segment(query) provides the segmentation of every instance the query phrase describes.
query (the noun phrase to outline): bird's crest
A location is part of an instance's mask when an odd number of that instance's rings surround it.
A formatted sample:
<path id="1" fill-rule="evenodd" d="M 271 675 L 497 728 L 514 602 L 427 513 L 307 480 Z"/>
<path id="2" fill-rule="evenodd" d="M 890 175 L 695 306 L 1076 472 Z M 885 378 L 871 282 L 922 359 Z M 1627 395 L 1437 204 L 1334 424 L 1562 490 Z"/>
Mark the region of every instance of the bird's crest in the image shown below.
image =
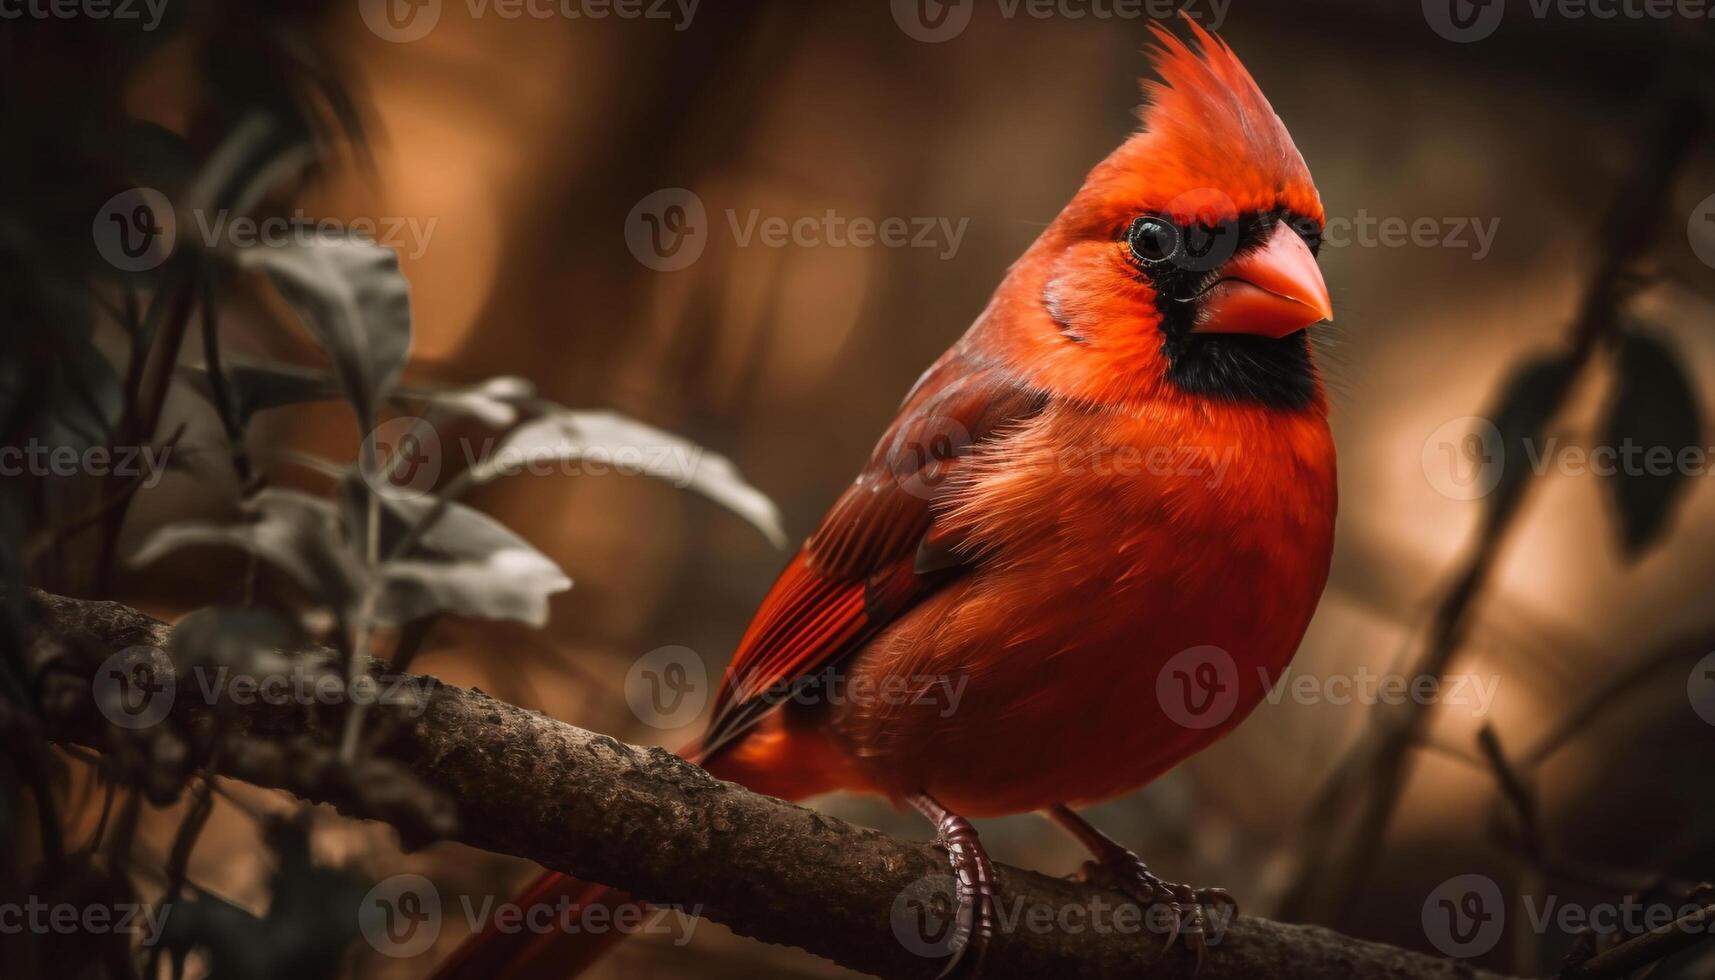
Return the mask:
<path id="1" fill-rule="evenodd" d="M 1322 210 L 1309 171 L 1283 124 L 1244 65 L 1226 43 L 1186 17 L 1196 43 L 1194 47 L 1158 24 L 1151 27 L 1157 43 L 1149 50 L 1157 78 L 1142 82 L 1146 101 L 1140 111 L 1145 137 L 1159 153 L 1164 148 L 1184 172 L 1208 174 L 1210 185 L 1260 201 L 1284 198 L 1305 215 L 1319 217 Z"/>

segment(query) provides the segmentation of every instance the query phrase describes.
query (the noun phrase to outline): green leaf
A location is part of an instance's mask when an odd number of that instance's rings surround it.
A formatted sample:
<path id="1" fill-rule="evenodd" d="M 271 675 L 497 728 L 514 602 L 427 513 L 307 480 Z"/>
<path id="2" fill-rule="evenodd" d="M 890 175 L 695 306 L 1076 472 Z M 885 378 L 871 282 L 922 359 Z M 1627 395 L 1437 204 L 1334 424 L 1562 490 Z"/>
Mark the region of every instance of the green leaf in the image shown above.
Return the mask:
<path id="1" fill-rule="evenodd" d="M 1688 486 L 1688 468 L 1680 463 L 1683 451 L 1705 452 L 1701 405 L 1676 351 L 1659 335 L 1627 329 L 1617 352 L 1617 378 L 1607 410 L 1601 445 L 1617 452 L 1617 464 L 1605 474 L 1609 497 L 1617 512 L 1620 543 L 1625 556 L 1633 560 L 1657 542 L 1671 521 L 1673 510 Z"/>

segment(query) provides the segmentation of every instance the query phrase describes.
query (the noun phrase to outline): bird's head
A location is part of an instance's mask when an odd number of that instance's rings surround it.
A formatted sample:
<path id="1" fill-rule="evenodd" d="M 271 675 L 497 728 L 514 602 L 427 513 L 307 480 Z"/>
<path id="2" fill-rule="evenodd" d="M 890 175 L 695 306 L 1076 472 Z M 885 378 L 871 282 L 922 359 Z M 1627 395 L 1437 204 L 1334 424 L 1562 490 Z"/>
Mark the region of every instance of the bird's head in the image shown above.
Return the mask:
<path id="1" fill-rule="evenodd" d="M 1030 310 L 1034 339 L 1052 350 L 1051 366 L 1061 387 L 1086 388 L 1096 399 L 1121 387 L 1129 394 L 1171 392 L 1302 409 L 1321 398 L 1305 328 L 1333 317 L 1329 295 L 1316 259 L 1325 213 L 1306 166 L 1283 125 L 1244 66 L 1225 43 L 1194 24 L 1195 49 L 1160 27 L 1152 54 L 1158 79 L 1146 81 L 1142 128 L 1100 164 L 1011 277 L 1009 300 Z"/>

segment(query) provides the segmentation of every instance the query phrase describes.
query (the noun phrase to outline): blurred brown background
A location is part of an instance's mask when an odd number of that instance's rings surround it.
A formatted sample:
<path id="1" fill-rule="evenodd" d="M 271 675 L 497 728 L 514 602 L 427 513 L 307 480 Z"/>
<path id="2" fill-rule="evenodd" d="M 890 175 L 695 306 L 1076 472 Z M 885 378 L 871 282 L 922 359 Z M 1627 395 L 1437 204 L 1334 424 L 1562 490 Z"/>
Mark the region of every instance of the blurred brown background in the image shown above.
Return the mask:
<path id="1" fill-rule="evenodd" d="M 939 44 L 916 39 L 887 2 L 702 3 L 684 20 L 479 15 L 451 0 L 422 39 L 394 42 L 372 30 L 354 1 L 320 24 L 347 61 L 373 138 L 374 170 L 336 170 L 297 202 L 312 215 L 414 221 L 429 234 L 420 255 L 401 247 L 417 318 L 412 380 L 458 382 L 516 373 L 568 406 L 614 406 L 727 454 L 780 505 L 796 541 L 851 477 L 916 375 L 964 330 L 1012 261 L 1133 124 L 1149 22 L 1145 17 L 1030 15 L 995 0 L 970 0 L 968 27 Z M 1491 37 L 1462 44 L 1439 36 L 1417 4 L 1233 2 L 1215 25 L 1244 59 L 1295 137 L 1336 222 L 1432 222 L 1432 244 L 1331 239 L 1321 258 L 1339 313 L 1320 343 L 1340 455 L 1342 509 L 1333 579 L 1295 668 L 1318 675 L 1399 669 L 1421 642 L 1426 616 L 1477 530 L 1482 502 L 1454 499 L 1425 459 L 1446 422 L 1482 413 L 1513 360 L 1566 335 L 1619 177 L 1636 156 L 1670 38 L 1706 26 L 1648 20 L 1538 19 L 1519 1 Z M 1661 645 L 1714 638 L 1715 490 L 1695 476 L 1663 544 L 1635 563 L 1622 559 L 1597 476 L 1545 477 L 1509 537 L 1456 671 L 1499 680 L 1489 714 L 1440 705 L 1373 873 L 1333 919 L 1358 934 L 1427 950 L 1420 905 L 1438 881 L 1473 870 L 1517 883 L 1517 859 L 1495 843 L 1495 780 L 1475 759 L 1474 735 L 1487 719 L 1505 744 L 1529 745 L 1593 688 Z M 631 741 L 677 745 L 696 731 L 653 729 L 628 710 L 622 691 L 628 665 L 663 644 L 694 648 L 716 676 L 785 555 L 706 500 L 639 478 L 523 477 L 487 489 L 475 502 L 541 547 L 575 579 L 545 631 L 450 624 L 435 633 L 420 668 Z M 1296 874 L 1292 849 L 1317 786 L 1371 718 L 1369 706 L 1294 702 L 1266 703 L 1233 738 L 1094 819 L 1171 877 L 1231 887 L 1249 912 L 1271 914 Z M 1685 665 L 1675 663 L 1541 768 L 1536 785 L 1552 834 L 1572 852 L 1609 864 L 1709 877 L 1712 729 L 1686 708 Z M 1715 273 L 1692 252 L 1693 211 L 1715 188 L 1707 147 L 1672 191 L 1674 217 L 1659 233 L 1661 278 L 1638 304 L 1678 345 L 1700 392 L 1715 392 Z M 377 874 L 421 870 L 447 895 L 506 896 L 532 872 L 524 864 L 445 845 L 402 857 L 388 831 L 326 815 L 317 849 Z M 842 971 L 794 951 L 762 947 L 703 923 L 685 948 L 658 939 L 627 944 L 603 969 L 611 977 L 830 976 Z M 955 249 L 740 244 L 726 216 L 818 217 L 968 220 Z M 704 251 L 688 268 L 663 273 L 634 259 L 624 232 L 633 205 L 662 188 L 689 188 L 708 210 Z M 252 826 L 223 802 L 192 858 L 192 878 L 243 901 L 263 874 Z M 982 827 L 1000 861 L 1071 872 L 1081 855 L 1047 822 L 1023 816 Z M 230 595 L 232 579 L 206 564 L 124 583 L 131 596 L 164 615 Z M 349 459 L 359 437 L 339 405 L 279 413 L 268 422 L 303 447 Z M 135 111 L 170 123 L 199 89 L 168 48 L 135 87 Z M 173 477 L 140 504 L 131 536 L 174 513 L 207 509 L 210 493 Z M 874 802 L 837 798 L 816 805 L 901 834 L 927 837 L 927 828 Z M 1598 370 L 1555 429 L 1567 441 L 1590 440 L 1606 382 Z M 435 956 L 354 963 L 362 976 L 421 976 Z M 214 426 L 188 398 L 174 404 L 196 434 Z M 253 806 L 284 809 L 285 799 L 249 792 Z M 1482 250 L 1469 222 L 1495 230 Z"/>

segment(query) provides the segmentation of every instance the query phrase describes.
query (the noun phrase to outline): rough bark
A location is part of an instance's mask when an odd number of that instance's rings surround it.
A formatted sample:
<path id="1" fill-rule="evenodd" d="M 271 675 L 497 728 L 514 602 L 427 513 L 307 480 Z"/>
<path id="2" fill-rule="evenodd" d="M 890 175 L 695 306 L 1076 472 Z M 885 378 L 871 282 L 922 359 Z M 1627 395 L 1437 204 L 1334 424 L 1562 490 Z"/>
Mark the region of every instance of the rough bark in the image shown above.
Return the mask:
<path id="1" fill-rule="evenodd" d="M 337 706 L 294 704 L 211 705 L 197 682 L 177 674 L 164 653 L 151 655 L 154 668 L 173 694 L 172 710 L 158 728 L 178 732 L 188 745 L 213 728 L 217 712 L 226 731 L 281 751 L 219 752 L 216 767 L 225 775 L 334 805 L 346 814 L 391 822 L 409 839 L 443 835 L 480 848 L 531 859 L 545 866 L 618 886 L 652 901 L 688 906 L 742 934 L 807 950 L 858 970 L 890 978 L 934 978 L 943 963 L 907 949 L 893 929 L 901 894 L 922 879 L 946 874 L 945 856 L 933 845 L 902 841 L 720 781 L 666 751 L 632 746 L 493 699 L 481 692 L 431 682 L 433 694 L 420 716 L 404 705 L 377 705 L 370 720 L 379 734 L 373 757 L 412 773 L 446 808 L 448 819 L 403 817 L 422 806 L 393 805 L 364 775 L 338 775 L 329 764 L 283 765 L 286 756 L 327 758 L 337 741 L 341 716 Z M 1125 898 L 1088 885 L 1003 866 L 998 869 L 1003 918 L 1023 907 L 1018 927 L 1002 930 L 985 961 L 984 978 L 1192 977 L 1195 960 L 1179 948 L 1162 955 L 1159 937 L 1131 929 L 1031 925 L 1033 915 L 1067 922 L 1066 908 L 1114 910 Z M 48 700 L 47 737 L 107 752 L 135 751 L 137 735 L 109 724 L 90 694 L 90 678 L 107 656 L 130 647 L 166 649 L 170 628 L 124 605 L 35 594 L 37 664 L 60 680 L 61 694 Z M 1240 916 L 1210 951 L 1199 980 L 1363 978 L 1497 978 L 1467 965 L 1347 937 L 1324 929 Z"/>

